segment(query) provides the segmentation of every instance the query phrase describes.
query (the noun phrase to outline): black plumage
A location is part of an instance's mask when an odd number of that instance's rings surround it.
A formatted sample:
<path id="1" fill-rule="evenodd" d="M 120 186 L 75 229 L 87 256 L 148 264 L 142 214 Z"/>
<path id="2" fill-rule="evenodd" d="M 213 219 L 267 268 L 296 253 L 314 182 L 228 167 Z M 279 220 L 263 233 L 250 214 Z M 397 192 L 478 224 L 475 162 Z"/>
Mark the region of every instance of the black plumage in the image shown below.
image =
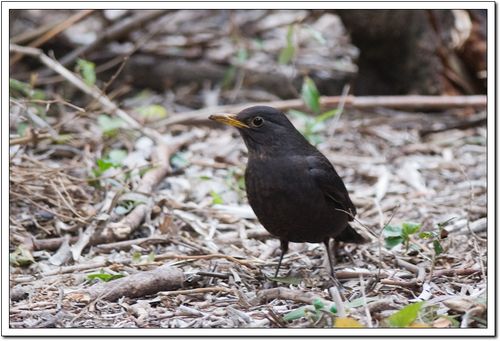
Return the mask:
<path id="1" fill-rule="evenodd" d="M 246 189 L 250 205 L 261 223 L 270 233 L 280 239 L 282 252 L 276 272 L 277 277 L 283 256 L 288 251 L 288 242 L 302 242 L 325 243 L 328 253 L 332 275 L 335 278 L 332 258 L 329 243 L 331 237 L 339 241 L 361 243 L 366 240 L 349 225 L 356 213 L 356 209 L 343 182 L 328 159 L 306 140 L 282 112 L 268 106 L 256 106 L 244 110 L 236 115 L 212 115 L 210 119 L 237 127 L 248 149 L 248 162 L 245 174 Z"/>

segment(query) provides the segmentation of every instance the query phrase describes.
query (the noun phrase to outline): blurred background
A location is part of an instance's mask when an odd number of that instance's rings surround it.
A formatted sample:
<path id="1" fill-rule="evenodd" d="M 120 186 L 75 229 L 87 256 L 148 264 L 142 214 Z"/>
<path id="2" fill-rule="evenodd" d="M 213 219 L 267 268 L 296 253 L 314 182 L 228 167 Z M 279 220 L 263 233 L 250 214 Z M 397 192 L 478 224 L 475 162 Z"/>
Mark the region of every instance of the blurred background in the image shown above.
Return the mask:
<path id="1" fill-rule="evenodd" d="M 169 111 L 176 112 L 213 105 L 298 98 L 303 79 L 306 75 L 313 79 L 322 95 L 340 95 L 344 86 L 349 83 L 354 95 L 405 95 L 483 94 L 486 90 L 486 10 L 186 10 L 97 10 L 75 11 L 24 10 L 11 12 L 10 35 L 12 43 L 39 47 L 73 70 L 80 58 L 95 66 L 97 84 L 103 86 L 120 67 L 124 67 L 108 88 L 116 99 L 128 99 L 122 105 L 133 107 L 133 95 L 148 93 L 151 101 L 159 101 Z M 15 56 L 11 62 L 10 76 L 35 86 L 57 86 L 62 80 L 32 60 Z M 125 55 L 129 60 L 122 66 Z"/>

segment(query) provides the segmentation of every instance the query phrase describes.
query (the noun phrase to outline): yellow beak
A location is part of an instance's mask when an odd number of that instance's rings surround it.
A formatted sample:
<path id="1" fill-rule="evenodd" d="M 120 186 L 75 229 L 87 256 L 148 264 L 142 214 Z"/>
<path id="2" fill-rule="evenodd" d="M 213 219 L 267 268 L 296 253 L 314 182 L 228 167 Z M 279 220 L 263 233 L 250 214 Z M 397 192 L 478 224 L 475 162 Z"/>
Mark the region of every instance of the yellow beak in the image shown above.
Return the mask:
<path id="1" fill-rule="evenodd" d="M 240 121 L 236 118 L 236 115 L 230 114 L 221 114 L 217 115 L 210 115 L 208 119 L 213 120 L 221 123 L 239 128 L 249 128 L 249 126 L 244 123 Z"/>

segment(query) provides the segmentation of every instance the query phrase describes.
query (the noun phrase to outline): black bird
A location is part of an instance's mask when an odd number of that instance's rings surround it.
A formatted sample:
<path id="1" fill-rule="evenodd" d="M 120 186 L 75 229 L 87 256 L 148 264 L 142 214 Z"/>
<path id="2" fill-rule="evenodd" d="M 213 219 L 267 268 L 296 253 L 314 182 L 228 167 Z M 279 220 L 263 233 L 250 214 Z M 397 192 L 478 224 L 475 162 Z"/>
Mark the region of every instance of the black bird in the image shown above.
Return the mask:
<path id="1" fill-rule="evenodd" d="M 248 162 L 245 174 L 246 191 L 250 205 L 261 223 L 271 234 L 278 237 L 281 243 L 281 254 L 275 276 L 277 278 L 283 257 L 287 251 L 289 242 L 301 242 L 324 243 L 326 247 L 332 276 L 335 280 L 334 265 L 330 247 L 330 238 L 343 242 L 362 243 L 366 240 L 349 225 L 356 213 L 356 209 L 349 197 L 348 192 L 343 182 L 328 159 L 306 140 L 282 112 L 267 106 L 255 106 L 245 109 L 236 115 L 226 114 L 209 116 L 212 120 L 236 127 L 241 135 L 248 149 Z"/>

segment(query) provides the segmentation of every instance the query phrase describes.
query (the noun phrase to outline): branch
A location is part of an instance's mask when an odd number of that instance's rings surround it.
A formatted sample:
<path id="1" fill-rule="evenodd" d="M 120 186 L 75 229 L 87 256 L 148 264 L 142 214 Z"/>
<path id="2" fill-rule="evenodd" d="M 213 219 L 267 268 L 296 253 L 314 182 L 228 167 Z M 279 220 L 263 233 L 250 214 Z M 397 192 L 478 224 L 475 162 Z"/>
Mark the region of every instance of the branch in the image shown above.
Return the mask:
<path id="1" fill-rule="evenodd" d="M 379 107 L 398 109 L 416 110 L 445 109 L 457 107 L 475 107 L 482 108 L 486 107 L 487 100 L 486 96 L 481 95 L 471 96 L 423 96 L 411 95 L 409 96 L 365 96 L 361 97 L 349 96 L 345 97 L 341 96 L 323 96 L 320 100 L 321 105 L 324 110 L 334 108 L 338 106 L 345 100 L 345 107 L 350 108 L 365 109 Z M 252 106 L 261 105 L 271 106 L 279 110 L 300 109 L 304 109 L 306 104 L 300 99 L 293 99 L 287 100 L 268 102 L 259 102 L 235 105 L 220 106 L 208 108 L 180 113 L 157 122 L 158 125 L 164 126 L 168 126 L 176 124 L 191 124 L 203 122 L 209 122 L 208 115 L 220 112 L 226 112 L 235 113 Z"/>
<path id="2" fill-rule="evenodd" d="M 96 284 L 84 290 L 71 293 L 67 297 L 67 299 L 74 301 L 87 303 L 100 298 L 109 301 L 114 301 L 122 297 L 130 297 L 132 298 L 155 294 L 161 291 L 167 291 L 180 288 L 184 282 L 185 277 L 183 271 L 177 268 L 168 265 L 167 264 L 150 271 L 141 271 L 130 276 L 124 277 L 108 282 L 104 282 Z"/>

